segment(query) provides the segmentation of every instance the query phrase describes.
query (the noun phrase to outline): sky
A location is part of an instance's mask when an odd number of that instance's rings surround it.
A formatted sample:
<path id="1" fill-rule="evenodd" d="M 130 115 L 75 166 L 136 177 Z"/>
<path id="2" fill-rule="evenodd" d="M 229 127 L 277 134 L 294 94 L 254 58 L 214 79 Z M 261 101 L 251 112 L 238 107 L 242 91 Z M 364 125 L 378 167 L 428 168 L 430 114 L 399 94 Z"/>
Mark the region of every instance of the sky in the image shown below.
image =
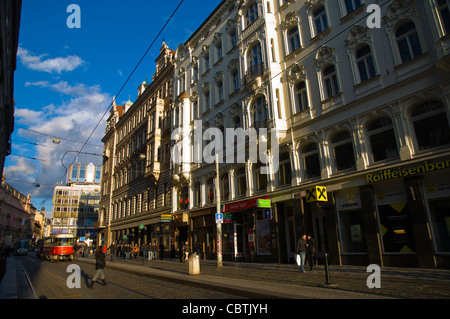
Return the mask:
<path id="1" fill-rule="evenodd" d="M 6 158 L 4 171 L 6 182 L 24 194 L 30 194 L 33 205 L 39 210 L 45 206 L 46 217 L 51 217 L 53 189 L 57 184 L 65 184 L 66 168 L 74 161 L 79 163 L 101 165 L 103 148 L 101 140 L 104 134 L 110 106 L 115 95 L 117 104 L 123 104 L 130 99 L 134 102 L 137 98 L 138 86 L 147 78 L 149 83 L 155 71 L 155 60 L 159 54 L 163 41 L 174 51 L 191 36 L 221 1 L 217 0 L 132 0 L 128 1 L 118 0 L 23 0 L 20 27 L 14 88 L 15 108 L 15 127 L 12 137 L 12 154 Z M 120 90 L 153 41 L 154 43 L 125 86 Z M 79 20 L 74 19 L 76 12 L 70 7 L 71 3 L 79 6 Z M 157 35 L 181 2 L 180 6 L 160 35 Z M 55 137 L 61 140 L 59 144 L 52 143 Z M 80 28 L 70 26 L 79 21 Z"/>

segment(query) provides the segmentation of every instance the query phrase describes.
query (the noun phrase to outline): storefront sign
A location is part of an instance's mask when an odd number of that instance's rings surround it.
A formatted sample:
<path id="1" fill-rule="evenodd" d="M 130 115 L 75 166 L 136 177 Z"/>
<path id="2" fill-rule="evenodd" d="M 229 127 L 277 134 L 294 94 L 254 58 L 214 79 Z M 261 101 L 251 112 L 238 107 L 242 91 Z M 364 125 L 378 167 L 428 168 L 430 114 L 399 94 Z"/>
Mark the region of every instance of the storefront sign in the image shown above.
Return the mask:
<path id="1" fill-rule="evenodd" d="M 231 212 L 236 211 L 245 210 L 257 207 L 270 207 L 270 200 L 266 199 L 249 199 L 251 200 L 247 200 L 229 204 L 226 204 L 225 207 L 224 212 Z M 261 205 L 263 206 L 258 206 Z"/>
<path id="2" fill-rule="evenodd" d="M 419 165 L 406 168 L 398 167 L 393 169 L 389 169 L 383 170 L 378 173 L 374 173 L 366 174 L 366 179 L 367 183 L 372 183 L 404 177 L 425 173 L 443 169 L 450 168 L 450 160 L 445 160 L 434 163 L 430 163 L 426 161 Z"/>
<path id="3" fill-rule="evenodd" d="M 161 217 L 161 222 L 171 222 L 172 220 L 172 215 L 168 214 L 162 214 Z"/>
<path id="4" fill-rule="evenodd" d="M 327 197 L 327 192 L 326 187 L 320 186 L 315 186 L 305 190 L 306 198 L 306 203 L 315 202 L 321 201 L 325 202 L 328 200 Z"/>
<path id="5" fill-rule="evenodd" d="M 270 208 L 271 206 L 271 201 L 268 199 L 258 199 L 257 202 L 257 207 L 262 208 Z"/>

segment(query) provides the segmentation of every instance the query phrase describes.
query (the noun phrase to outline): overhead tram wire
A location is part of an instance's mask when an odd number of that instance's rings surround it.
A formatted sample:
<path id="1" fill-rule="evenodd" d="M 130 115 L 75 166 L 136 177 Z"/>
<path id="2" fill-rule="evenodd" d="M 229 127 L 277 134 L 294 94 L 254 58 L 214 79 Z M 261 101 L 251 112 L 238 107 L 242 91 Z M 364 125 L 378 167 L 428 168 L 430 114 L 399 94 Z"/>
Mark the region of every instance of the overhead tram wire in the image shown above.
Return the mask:
<path id="1" fill-rule="evenodd" d="M 181 0 L 177 7 L 174 10 L 154 39 L 149 46 L 126 80 L 115 96 L 119 96 L 122 91 L 143 60 L 163 31 L 171 20 L 182 4 L 185 0 Z M 78 152 L 78 156 L 86 145 L 88 145 L 88 142 L 106 115 L 108 113 L 113 102 L 111 102 L 98 122 Z M 55 185 L 47 197 L 42 201 L 40 207 L 44 204 L 53 193 L 54 189 L 57 186 Z M 67 170 L 58 180 L 62 180 L 66 176 Z M 70 163 L 73 164 L 75 159 Z"/>

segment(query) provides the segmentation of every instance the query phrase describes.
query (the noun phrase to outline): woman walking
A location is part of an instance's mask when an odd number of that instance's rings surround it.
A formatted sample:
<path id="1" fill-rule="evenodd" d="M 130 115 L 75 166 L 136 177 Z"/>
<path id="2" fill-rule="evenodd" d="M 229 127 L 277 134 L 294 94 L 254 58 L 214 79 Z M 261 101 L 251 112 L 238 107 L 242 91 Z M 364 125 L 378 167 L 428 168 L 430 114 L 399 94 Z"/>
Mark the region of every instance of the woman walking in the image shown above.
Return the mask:
<path id="1" fill-rule="evenodd" d="M 105 255 L 102 248 L 103 248 L 101 244 L 96 250 L 95 254 L 96 260 L 95 269 L 96 267 L 96 273 L 92 279 L 89 288 L 93 288 L 94 283 L 97 279 L 99 275 L 100 276 L 102 280 L 103 285 L 107 285 L 106 280 L 105 282 L 104 270 L 106 263 L 105 259 Z"/>

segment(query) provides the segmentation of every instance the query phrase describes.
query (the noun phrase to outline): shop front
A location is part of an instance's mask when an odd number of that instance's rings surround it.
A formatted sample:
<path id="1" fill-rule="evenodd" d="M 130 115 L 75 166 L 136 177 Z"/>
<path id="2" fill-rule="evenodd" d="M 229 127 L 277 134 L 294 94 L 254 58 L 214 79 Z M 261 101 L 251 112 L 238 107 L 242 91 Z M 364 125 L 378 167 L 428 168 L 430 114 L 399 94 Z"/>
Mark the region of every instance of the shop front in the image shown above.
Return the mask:
<path id="1" fill-rule="evenodd" d="M 205 259 L 216 259 L 216 228 L 215 217 L 216 207 L 209 207 L 211 208 L 202 209 L 195 211 L 191 211 L 190 215 L 191 223 L 191 232 L 189 236 L 190 240 L 189 241 L 190 247 L 192 252 L 200 252 L 200 258 Z"/>
<path id="2" fill-rule="evenodd" d="M 223 211 L 224 215 L 224 222 L 222 226 L 223 240 L 223 259 L 234 261 L 276 261 L 276 229 L 272 217 L 272 211 L 270 199 L 265 198 L 256 198 L 245 200 L 224 205 Z"/>

